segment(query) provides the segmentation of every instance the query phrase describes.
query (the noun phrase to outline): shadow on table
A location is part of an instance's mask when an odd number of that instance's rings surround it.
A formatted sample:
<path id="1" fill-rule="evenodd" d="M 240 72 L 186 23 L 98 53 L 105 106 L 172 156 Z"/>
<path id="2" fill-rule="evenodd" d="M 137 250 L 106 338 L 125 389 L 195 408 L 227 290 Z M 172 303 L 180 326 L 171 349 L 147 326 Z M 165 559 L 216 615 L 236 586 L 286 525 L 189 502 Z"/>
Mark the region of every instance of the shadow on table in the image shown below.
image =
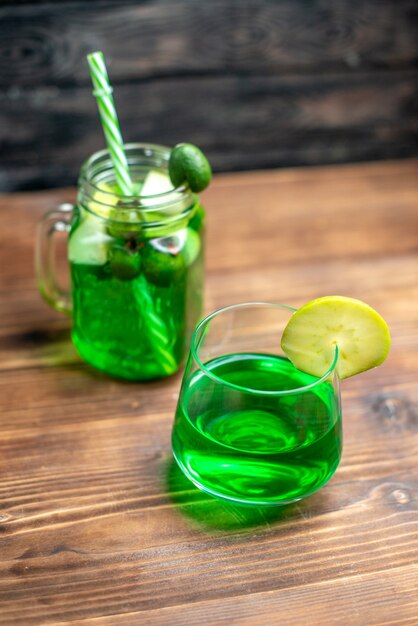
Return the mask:
<path id="1" fill-rule="evenodd" d="M 321 494 L 315 494 L 306 500 L 287 505 L 277 506 L 261 506 L 237 505 L 224 500 L 215 498 L 195 487 L 183 474 L 173 459 L 169 459 L 166 470 L 167 493 L 178 511 L 187 518 L 207 530 L 228 530 L 232 531 L 270 526 L 275 523 L 299 519 L 305 519 L 311 517 L 310 506 Z"/>
<path id="2" fill-rule="evenodd" d="M 25 360 L 51 366 L 71 365 L 78 362 L 79 358 L 71 341 L 71 332 L 67 322 L 65 320 L 65 325 L 58 326 L 33 328 L 22 333 L 11 334 L 1 339 L 1 349 L 12 352 L 15 357 Z"/>

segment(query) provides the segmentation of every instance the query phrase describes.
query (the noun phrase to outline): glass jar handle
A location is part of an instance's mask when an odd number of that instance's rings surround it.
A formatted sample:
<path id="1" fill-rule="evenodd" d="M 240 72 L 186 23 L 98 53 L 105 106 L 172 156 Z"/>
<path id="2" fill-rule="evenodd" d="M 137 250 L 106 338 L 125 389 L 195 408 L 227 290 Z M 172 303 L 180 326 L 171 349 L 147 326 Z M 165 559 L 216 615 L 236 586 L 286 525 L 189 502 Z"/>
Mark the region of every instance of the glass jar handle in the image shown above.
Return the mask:
<path id="1" fill-rule="evenodd" d="M 74 205 L 67 203 L 59 205 L 56 209 L 50 211 L 44 215 L 38 225 L 36 241 L 35 260 L 35 267 L 39 291 L 46 302 L 55 309 L 60 312 L 70 315 L 72 314 L 72 306 L 70 293 L 66 290 L 59 286 L 56 276 L 56 264 L 55 241 L 54 234 L 58 232 L 69 232 L 74 209 Z"/>

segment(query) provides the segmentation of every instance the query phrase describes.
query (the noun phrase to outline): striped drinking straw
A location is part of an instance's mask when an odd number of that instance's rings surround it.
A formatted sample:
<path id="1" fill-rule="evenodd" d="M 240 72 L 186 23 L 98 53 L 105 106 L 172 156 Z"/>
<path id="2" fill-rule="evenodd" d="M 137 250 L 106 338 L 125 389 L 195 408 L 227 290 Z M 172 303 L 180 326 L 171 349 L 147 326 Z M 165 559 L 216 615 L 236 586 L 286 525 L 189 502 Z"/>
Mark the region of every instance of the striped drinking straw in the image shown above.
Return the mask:
<path id="1" fill-rule="evenodd" d="M 87 58 L 94 89 L 93 94 L 96 99 L 99 111 L 101 121 L 107 145 L 114 169 L 117 184 L 121 193 L 128 196 L 133 195 L 132 190 L 132 182 L 130 177 L 129 170 L 117 115 L 112 94 L 113 90 L 110 85 L 107 71 L 104 59 L 103 53 L 99 51 L 88 55 Z"/>
<path id="2" fill-rule="evenodd" d="M 117 185 L 121 193 L 126 196 L 134 195 L 133 188 L 118 119 L 113 99 L 112 92 L 104 59 L 103 53 L 99 51 L 87 55 L 91 77 L 94 88 L 93 94 L 96 99 L 107 145 L 114 169 Z M 169 335 L 165 323 L 155 311 L 154 302 L 148 290 L 148 285 L 142 276 L 134 281 L 134 296 L 143 317 L 147 325 L 147 338 L 154 351 L 159 357 L 159 363 L 164 370 L 166 374 L 173 374 L 177 368 L 177 364 L 170 347 Z"/>

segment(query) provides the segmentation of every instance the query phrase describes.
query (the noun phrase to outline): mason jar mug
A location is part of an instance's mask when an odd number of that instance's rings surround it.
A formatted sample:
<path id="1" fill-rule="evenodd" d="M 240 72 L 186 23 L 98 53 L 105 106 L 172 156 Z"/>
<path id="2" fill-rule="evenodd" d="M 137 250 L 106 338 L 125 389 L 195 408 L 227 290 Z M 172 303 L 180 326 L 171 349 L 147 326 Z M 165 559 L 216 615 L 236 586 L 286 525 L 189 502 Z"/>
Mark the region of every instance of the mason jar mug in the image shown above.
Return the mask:
<path id="1" fill-rule="evenodd" d="M 197 196 L 186 186 L 173 188 L 168 176 L 169 148 L 151 144 L 129 144 L 125 147 L 132 180 L 136 188 L 135 196 L 123 196 L 117 191 L 111 160 L 107 149 L 94 154 L 82 165 L 76 206 L 65 204 L 46 214 L 39 224 L 36 251 L 36 267 L 39 289 L 45 300 L 54 308 L 72 316 L 72 340 L 82 358 L 89 364 L 114 376 L 132 380 L 147 380 L 171 375 L 178 370 L 188 350 L 191 335 L 201 314 L 203 294 L 204 211 Z M 56 277 L 54 255 L 54 234 L 61 231 L 68 232 L 68 257 L 71 281 L 70 294 L 60 287 Z"/>

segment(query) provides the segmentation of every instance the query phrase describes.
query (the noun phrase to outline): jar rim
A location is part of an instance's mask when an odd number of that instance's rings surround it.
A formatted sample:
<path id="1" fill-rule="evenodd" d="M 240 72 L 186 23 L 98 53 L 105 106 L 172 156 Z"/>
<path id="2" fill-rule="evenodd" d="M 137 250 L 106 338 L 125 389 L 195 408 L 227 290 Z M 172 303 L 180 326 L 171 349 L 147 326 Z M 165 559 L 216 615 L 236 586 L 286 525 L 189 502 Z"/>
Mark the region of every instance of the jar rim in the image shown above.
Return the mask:
<path id="1" fill-rule="evenodd" d="M 157 211 L 161 212 L 170 209 L 170 217 L 174 217 L 172 208 L 178 205 L 177 215 L 184 217 L 184 213 L 194 205 L 196 196 L 185 183 L 178 187 L 173 187 L 157 194 L 143 195 L 126 195 L 108 191 L 100 186 L 95 178 L 104 172 L 111 171 L 113 167 L 109 150 L 105 148 L 92 154 L 82 163 L 79 179 L 79 194 L 86 197 L 81 200 L 83 208 L 101 217 L 108 218 L 92 208 L 91 203 L 98 205 L 106 211 L 115 210 L 115 195 L 118 200 L 117 209 L 122 221 L 135 210 L 142 215 L 148 217 Z M 167 146 L 155 143 L 129 143 L 124 146 L 129 166 L 140 167 L 164 171 L 168 171 L 168 161 L 171 149 Z M 147 163 L 147 159 L 151 160 L 154 156 L 154 165 Z M 100 200 L 97 199 L 97 194 L 100 194 Z M 143 158 L 138 161 L 139 156 Z"/>

